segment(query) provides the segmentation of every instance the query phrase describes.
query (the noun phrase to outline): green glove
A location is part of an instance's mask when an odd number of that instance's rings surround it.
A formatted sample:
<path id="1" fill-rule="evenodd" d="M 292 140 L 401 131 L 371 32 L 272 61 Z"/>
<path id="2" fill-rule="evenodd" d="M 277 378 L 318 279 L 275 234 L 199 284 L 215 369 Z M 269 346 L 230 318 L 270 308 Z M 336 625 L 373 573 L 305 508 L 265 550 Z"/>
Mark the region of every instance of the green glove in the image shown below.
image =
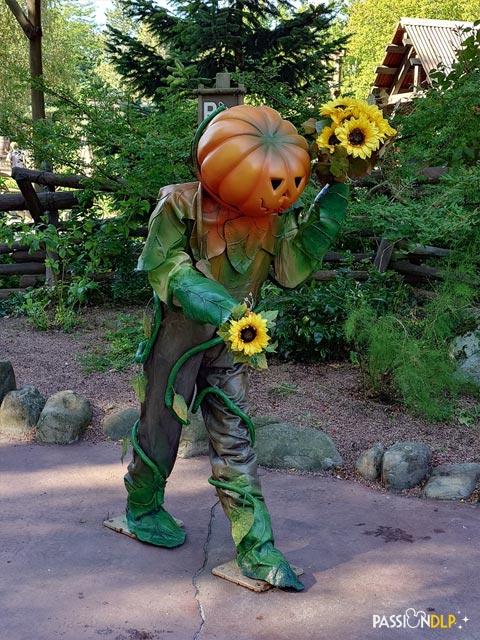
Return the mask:
<path id="1" fill-rule="evenodd" d="M 307 214 L 304 221 L 300 221 L 298 234 L 295 240 L 298 247 L 309 259 L 320 262 L 323 258 L 344 219 L 349 197 L 349 186 L 343 183 L 335 183 L 324 193 L 320 192 Z"/>
<path id="2" fill-rule="evenodd" d="M 204 324 L 211 324 L 218 327 L 230 317 L 232 309 L 239 304 L 221 284 L 209 279 L 191 267 L 184 267 L 177 270 L 169 280 L 168 291 L 170 304 L 173 309 L 172 299 L 176 300 L 181 307 L 186 316 L 195 321 Z"/>

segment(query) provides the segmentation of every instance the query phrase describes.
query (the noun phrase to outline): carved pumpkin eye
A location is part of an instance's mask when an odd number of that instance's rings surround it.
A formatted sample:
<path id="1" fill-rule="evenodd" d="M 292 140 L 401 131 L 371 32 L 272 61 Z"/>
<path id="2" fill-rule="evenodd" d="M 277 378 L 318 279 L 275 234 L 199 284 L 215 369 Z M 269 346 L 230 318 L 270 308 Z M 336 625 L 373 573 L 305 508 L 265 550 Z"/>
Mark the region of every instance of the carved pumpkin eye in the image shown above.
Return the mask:
<path id="1" fill-rule="evenodd" d="M 302 181 L 302 177 L 301 176 L 299 177 L 295 177 L 294 181 L 297 188 L 299 188 Z"/>
<path id="2" fill-rule="evenodd" d="M 283 183 L 283 179 L 271 178 L 271 182 L 273 190 L 276 191 L 281 184 Z"/>

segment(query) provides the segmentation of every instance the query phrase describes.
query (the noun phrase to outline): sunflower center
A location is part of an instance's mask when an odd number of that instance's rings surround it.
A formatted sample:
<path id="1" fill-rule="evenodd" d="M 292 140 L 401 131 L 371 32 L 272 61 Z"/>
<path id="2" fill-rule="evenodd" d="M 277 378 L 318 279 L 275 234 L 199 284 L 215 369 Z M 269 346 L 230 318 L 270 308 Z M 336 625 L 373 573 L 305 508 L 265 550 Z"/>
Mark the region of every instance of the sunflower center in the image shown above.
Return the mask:
<path id="1" fill-rule="evenodd" d="M 361 129 L 357 128 L 356 128 L 351 131 L 350 132 L 348 136 L 349 143 L 354 146 L 360 146 L 364 143 L 366 138 L 364 133 Z"/>
<path id="2" fill-rule="evenodd" d="M 249 343 L 253 341 L 254 341 L 257 336 L 257 333 L 255 328 L 250 326 L 246 326 L 248 327 L 243 328 L 240 333 L 241 340 L 245 343 Z"/>
<path id="3" fill-rule="evenodd" d="M 334 133 L 329 137 L 328 142 L 328 144 L 333 146 L 339 143 L 339 140 Z"/>

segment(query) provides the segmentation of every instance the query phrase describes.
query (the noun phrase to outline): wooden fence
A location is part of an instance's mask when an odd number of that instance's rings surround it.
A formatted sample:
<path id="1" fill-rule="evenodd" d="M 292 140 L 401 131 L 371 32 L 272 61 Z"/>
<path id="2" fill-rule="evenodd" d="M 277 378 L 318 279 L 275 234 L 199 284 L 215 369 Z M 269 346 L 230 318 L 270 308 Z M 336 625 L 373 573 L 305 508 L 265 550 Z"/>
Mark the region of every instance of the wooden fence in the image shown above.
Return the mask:
<path id="1" fill-rule="evenodd" d="M 446 258 L 450 250 L 443 248 L 420 246 L 406 254 L 403 242 L 391 242 L 370 234 L 371 252 L 352 254 L 347 257 L 339 253 L 330 252 L 325 256 L 324 263 L 325 268 L 315 273 L 313 279 L 323 281 L 333 280 L 336 276 L 338 268 L 347 263 L 352 263 L 351 269 L 346 276 L 360 281 L 368 279 L 368 271 L 365 267 L 365 261 L 371 262 L 381 272 L 392 270 L 402 274 L 406 282 L 412 284 L 423 285 L 442 279 L 442 270 L 424 263 L 431 258 Z M 21 168 L 13 168 L 12 175 L 18 185 L 20 193 L 0 194 L 0 212 L 19 211 L 28 210 L 36 226 L 47 223 L 60 227 L 59 211 L 71 209 L 78 204 L 77 193 L 86 177 L 82 176 L 60 176 L 49 172 L 32 170 Z M 11 247 L 0 243 L 0 277 L 10 275 L 20 276 L 18 288 L 0 288 L 0 298 L 5 298 L 13 293 L 47 280 L 49 275 L 44 263 L 49 254 L 43 249 L 30 254 L 28 247 L 14 243 Z M 130 235 L 140 237 L 146 236 L 146 227 L 140 226 Z M 112 191 L 112 185 L 102 185 L 99 191 L 105 192 Z M 55 192 L 56 186 L 75 190 Z M 32 184 L 43 186 L 44 191 L 36 191 Z M 2 263 L 2 256 L 9 256 L 8 263 Z"/>

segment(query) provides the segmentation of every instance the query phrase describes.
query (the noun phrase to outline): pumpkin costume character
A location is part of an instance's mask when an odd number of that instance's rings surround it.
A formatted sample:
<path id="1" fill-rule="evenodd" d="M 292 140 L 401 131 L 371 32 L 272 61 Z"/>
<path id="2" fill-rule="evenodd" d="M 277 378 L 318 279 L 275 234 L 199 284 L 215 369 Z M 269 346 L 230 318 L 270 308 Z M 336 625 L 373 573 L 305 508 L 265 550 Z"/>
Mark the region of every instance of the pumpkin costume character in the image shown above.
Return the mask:
<path id="1" fill-rule="evenodd" d="M 139 539 L 158 546 L 173 547 L 183 544 L 186 534 L 163 508 L 165 483 L 174 466 L 182 426 L 165 404 L 168 374 L 179 358 L 188 350 L 212 338 L 231 313 L 247 296 L 256 301 L 260 287 L 272 271 L 273 278 L 283 287 L 297 287 L 317 269 L 345 214 L 349 188 L 344 184 L 334 184 L 307 212 L 295 205 L 309 178 L 310 164 L 307 141 L 273 109 L 243 105 L 219 112 L 201 128 L 194 145 L 198 182 L 166 186 L 160 190 L 157 207 L 151 216 L 147 240 L 138 267 L 147 272 L 151 286 L 161 303 L 163 316 L 143 355 L 147 386 L 139 423 L 133 434 L 134 456 L 125 478 L 128 526 Z M 218 396 L 210 392 L 200 403 L 210 442 L 211 483 L 215 486 L 223 508 L 232 525 L 232 535 L 237 551 L 237 563 L 243 574 L 282 588 L 301 590 L 303 586 L 280 551 L 275 548 L 269 514 L 263 498 L 250 436 L 244 420 L 231 411 Z M 192 356 L 180 370 L 174 388 L 190 404 L 196 390 L 219 389 L 246 414 L 248 382 L 245 364 L 236 364 L 223 342 Z"/>

